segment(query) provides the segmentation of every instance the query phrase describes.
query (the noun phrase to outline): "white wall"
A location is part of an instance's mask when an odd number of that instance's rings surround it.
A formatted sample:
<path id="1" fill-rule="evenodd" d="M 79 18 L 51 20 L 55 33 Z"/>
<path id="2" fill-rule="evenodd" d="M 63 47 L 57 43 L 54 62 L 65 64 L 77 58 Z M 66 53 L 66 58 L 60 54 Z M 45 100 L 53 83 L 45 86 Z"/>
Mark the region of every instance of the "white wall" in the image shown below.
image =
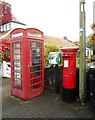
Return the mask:
<path id="1" fill-rule="evenodd" d="M 12 29 L 19 28 L 26 28 L 26 26 L 24 25 L 19 24 L 15 23 L 12 23 L 11 21 L 11 27 Z"/>
<path id="2" fill-rule="evenodd" d="M 11 64 L 10 62 L 3 61 L 2 64 L 2 69 L 1 67 L 2 72 L 1 70 L 2 75 L 0 76 L 10 78 L 11 76 L 11 66 L 10 68 Z"/>
<path id="3" fill-rule="evenodd" d="M 86 49 L 86 57 L 89 57 L 90 59 L 91 55 L 93 55 L 93 51 L 91 49 L 87 48 Z"/>
<path id="4" fill-rule="evenodd" d="M 4 25 L 1 26 L 1 31 L 6 31 L 11 29 L 20 28 L 26 28 L 27 26 L 19 24 L 20 23 L 9 22 L 11 23 L 8 23 Z"/>

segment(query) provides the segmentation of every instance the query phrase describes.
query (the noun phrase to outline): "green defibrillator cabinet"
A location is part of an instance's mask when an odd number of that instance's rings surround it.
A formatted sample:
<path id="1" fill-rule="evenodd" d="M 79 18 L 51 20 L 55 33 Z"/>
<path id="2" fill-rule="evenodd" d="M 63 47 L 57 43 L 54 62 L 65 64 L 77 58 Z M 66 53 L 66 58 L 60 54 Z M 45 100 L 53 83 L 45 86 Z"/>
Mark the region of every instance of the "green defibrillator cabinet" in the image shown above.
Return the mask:
<path id="1" fill-rule="evenodd" d="M 48 57 L 49 64 L 53 65 L 51 64 L 56 64 L 61 65 L 61 60 L 62 62 L 61 57 L 61 52 L 50 52 L 48 56 Z"/>

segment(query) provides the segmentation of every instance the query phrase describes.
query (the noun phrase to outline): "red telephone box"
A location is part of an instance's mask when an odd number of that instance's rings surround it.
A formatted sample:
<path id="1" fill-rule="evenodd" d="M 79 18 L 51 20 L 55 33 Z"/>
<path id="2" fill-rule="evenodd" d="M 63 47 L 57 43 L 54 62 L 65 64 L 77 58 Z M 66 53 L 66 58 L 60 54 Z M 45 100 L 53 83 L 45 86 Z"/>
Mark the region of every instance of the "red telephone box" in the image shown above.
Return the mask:
<path id="1" fill-rule="evenodd" d="M 69 48 L 62 48 L 61 50 L 63 53 L 62 57 L 63 61 L 63 78 L 62 83 L 63 81 L 62 86 L 63 87 L 62 94 L 63 100 L 70 101 L 72 101 L 76 99 L 76 51 L 80 48 L 71 48 L 67 47 Z"/>
<path id="2" fill-rule="evenodd" d="M 33 28 L 24 29 L 20 28 L 17 28 L 12 31 L 10 35 L 11 43 L 11 78 L 11 92 L 12 94 L 21 98 L 25 100 L 27 100 L 42 93 L 43 93 L 44 89 L 44 39 L 43 32 L 40 31 L 40 30 Z"/>

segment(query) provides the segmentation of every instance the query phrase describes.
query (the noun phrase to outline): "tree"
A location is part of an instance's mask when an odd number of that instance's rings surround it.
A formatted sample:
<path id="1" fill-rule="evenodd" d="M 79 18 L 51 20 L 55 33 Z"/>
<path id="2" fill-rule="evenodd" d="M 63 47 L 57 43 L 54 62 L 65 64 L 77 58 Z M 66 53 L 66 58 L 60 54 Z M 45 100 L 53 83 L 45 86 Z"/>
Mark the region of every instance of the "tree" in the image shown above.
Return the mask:
<path id="1" fill-rule="evenodd" d="M 89 46 L 93 49 L 93 55 L 95 55 L 95 35 L 94 31 L 95 27 L 95 23 L 94 22 L 91 26 L 92 31 L 93 29 L 93 34 L 91 34 L 88 38 L 88 42 Z"/>
<path id="2" fill-rule="evenodd" d="M 87 39 L 88 39 L 87 42 L 87 47 L 91 48 L 92 50 L 93 48 L 93 55 L 95 55 L 95 34 L 90 34 Z"/>
<path id="3" fill-rule="evenodd" d="M 10 43 L 9 39 L 5 38 L 3 39 L 1 39 L 0 42 L 0 61 L 6 60 L 4 61 L 10 61 Z"/>
<path id="4" fill-rule="evenodd" d="M 76 45 L 80 45 L 79 41 L 74 41 L 73 43 Z"/>

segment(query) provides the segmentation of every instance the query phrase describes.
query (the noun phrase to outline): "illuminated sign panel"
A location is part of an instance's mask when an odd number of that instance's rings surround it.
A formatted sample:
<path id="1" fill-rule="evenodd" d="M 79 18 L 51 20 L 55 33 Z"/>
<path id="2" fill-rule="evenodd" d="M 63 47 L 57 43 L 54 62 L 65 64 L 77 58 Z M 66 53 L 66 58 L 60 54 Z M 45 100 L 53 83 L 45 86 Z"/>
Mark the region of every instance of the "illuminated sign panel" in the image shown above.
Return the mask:
<path id="1" fill-rule="evenodd" d="M 12 38 L 15 38 L 23 36 L 23 35 L 22 31 L 21 33 L 14 34 L 13 33 Z"/>
<path id="2" fill-rule="evenodd" d="M 31 32 L 30 33 L 29 31 L 28 36 L 33 37 L 42 38 L 42 35 L 40 34 L 35 33 Z"/>

